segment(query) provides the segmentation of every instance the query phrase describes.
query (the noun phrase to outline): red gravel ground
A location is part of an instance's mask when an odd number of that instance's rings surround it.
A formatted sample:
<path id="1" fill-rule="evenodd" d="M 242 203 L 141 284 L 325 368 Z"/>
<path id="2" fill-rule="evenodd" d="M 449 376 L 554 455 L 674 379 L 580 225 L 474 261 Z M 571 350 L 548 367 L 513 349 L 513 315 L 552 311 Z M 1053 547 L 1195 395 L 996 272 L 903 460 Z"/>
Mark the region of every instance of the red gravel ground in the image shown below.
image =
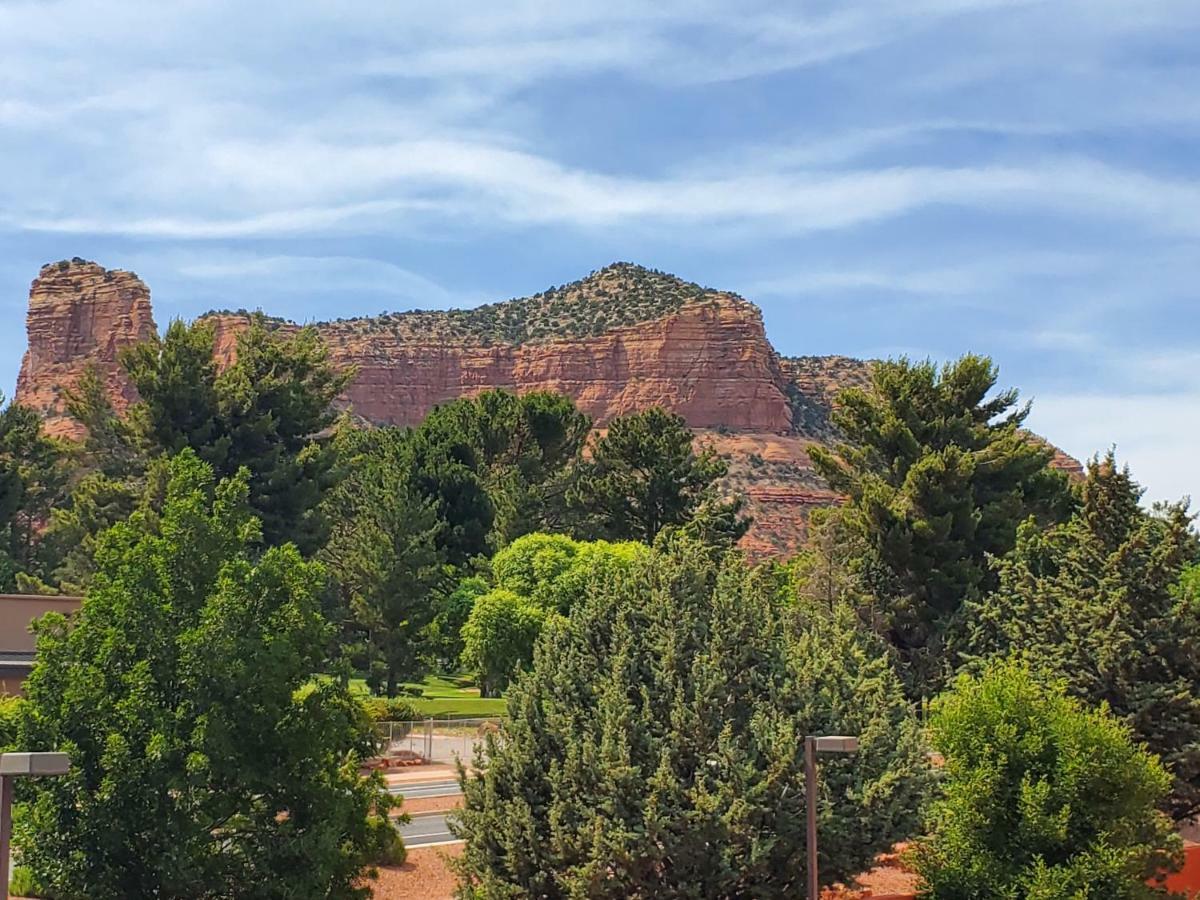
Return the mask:
<path id="1" fill-rule="evenodd" d="M 373 897 L 377 900 L 451 900 L 456 880 L 446 864 L 447 857 L 460 855 L 462 845 L 448 845 L 443 847 L 413 849 L 409 851 L 407 860 L 404 866 L 381 868 L 379 879 L 373 884 Z"/>
<path id="2" fill-rule="evenodd" d="M 455 881 L 446 864 L 446 857 L 461 854 L 461 844 L 432 848 L 418 848 L 410 850 L 405 866 L 380 869 L 380 879 L 374 885 L 373 897 L 379 900 L 452 900 Z M 825 900 L 883 900 L 894 898 L 910 897 L 915 880 L 913 876 L 892 866 L 882 866 L 863 877 L 860 890 L 825 892 Z"/>
<path id="3" fill-rule="evenodd" d="M 382 900 L 452 900 L 455 881 L 445 862 L 447 855 L 456 856 L 461 852 L 461 844 L 434 848 L 411 849 L 405 866 L 381 870 L 381 879 L 376 883 L 374 898 Z M 857 891 L 826 891 L 823 896 L 825 900 L 910 900 L 916 883 L 915 876 L 898 868 L 893 857 L 886 857 L 881 865 L 863 877 Z M 1200 898 L 1200 846 L 1189 844 L 1187 851 L 1187 864 L 1184 872 L 1170 880 L 1168 887 L 1173 890 L 1186 892 L 1185 896 Z"/>

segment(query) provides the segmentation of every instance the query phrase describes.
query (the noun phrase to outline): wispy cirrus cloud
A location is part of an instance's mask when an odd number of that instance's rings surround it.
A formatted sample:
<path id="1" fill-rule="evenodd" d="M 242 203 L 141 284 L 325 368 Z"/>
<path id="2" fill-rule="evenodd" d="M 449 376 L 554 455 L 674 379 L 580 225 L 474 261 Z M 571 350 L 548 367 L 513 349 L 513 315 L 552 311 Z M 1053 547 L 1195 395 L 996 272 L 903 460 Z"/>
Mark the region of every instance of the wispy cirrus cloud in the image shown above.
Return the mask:
<path id="1" fill-rule="evenodd" d="M 416 3 L 197 0 L 96 4 L 81 0 L 0 0 L 0 305 L 18 315 L 30 277 L 49 259 L 80 254 L 143 273 L 167 313 L 187 315 L 214 305 L 264 306 L 303 318 L 408 306 L 462 304 L 540 289 L 617 258 L 632 258 L 759 299 L 782 351 L 872 354 L 888 347 L 934 357 L 980 348 L 1000 357 L 1006 380 L 1041 398 L 1083 444 L 1093 438 L 1078 410 L 1093 411 L 1110 443 L 1172 447 L 1172 462 L 1152 453 L 1154 475 L 1186 465 L 1159 430 L 1170 406 L 1140 399 L 1184 393 L 1191 376 L 1187 353 L 1197 327 L 1195 243 L 1200 227 L 1200 9 L 1192 0 L 854 0 L 808 3 L 712 0 Z M 22 344 L 18 329 L 0 332 L 0 379 L 11 385 Z M 1084 398 L 1109 394 L 1124 400 L 1119 415 L 1103 415 Z M 1138 359 L 1136 384 L 1119 360 Z"/>

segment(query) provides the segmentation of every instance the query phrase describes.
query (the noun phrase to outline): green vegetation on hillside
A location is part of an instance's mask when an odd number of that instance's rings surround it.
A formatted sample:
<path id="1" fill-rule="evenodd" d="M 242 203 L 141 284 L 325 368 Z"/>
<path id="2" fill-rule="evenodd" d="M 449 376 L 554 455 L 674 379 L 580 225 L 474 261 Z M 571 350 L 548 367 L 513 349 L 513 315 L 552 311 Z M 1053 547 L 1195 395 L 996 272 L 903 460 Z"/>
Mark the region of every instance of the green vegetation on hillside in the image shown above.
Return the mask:
<path id="1" fill-rule="evenodd" d="M 377 316 L 339 319 L 325 325 L 336 326 L 339 331 L 363 334 L 390 334 L 404 339 L 443 340 L 481 344 L 519 344 L 598 335 L 612 329 L 652 321 L 676 311 L 684 304 L 701 300 L 714 292 L 666 273 L 620 261 L 590 274 L 584 279 L 548 289 L 533 296 L 492 303 L 466 310 L 385 312 Z M 205 315 L 223 314 L 216 310 Z"/>

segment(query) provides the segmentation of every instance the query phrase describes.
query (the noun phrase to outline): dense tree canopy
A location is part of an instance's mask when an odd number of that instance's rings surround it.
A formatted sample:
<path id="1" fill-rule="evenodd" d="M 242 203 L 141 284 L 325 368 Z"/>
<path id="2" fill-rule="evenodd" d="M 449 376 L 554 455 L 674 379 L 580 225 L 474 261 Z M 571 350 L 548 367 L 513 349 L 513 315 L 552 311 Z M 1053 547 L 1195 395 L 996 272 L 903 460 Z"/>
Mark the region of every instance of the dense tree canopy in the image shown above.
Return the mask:
<path id="1" fill-rule="evenodd" d="M 67 476 L 65 446 L 43 434 L 40 417 L 34 410 L 15 404 L 6 404 L 0 394 L 0 591 L 12 590 L 21 578 L 36 578 L 41 569 L 38 552 L 39 531 L 50 516 L 53 504 L 65 484 Z"/>
<path id="2" fill-rule="evenodd" d="M 1169 808 L 1180 820 L 1200 812 L 1200 613 L 1200 594 L 1187 588 L 1188 565 L 1195 557 L 1198 542 L 1183 504 L 1148 512 L 1140 506 L 1142 490 L 1111 454 L 1090 464 L 1078 512 L 1068 522 L 1042 531 L 1032 521 L 1022 527 L 1016 549 L 997 563 L 1000 585 L 994 594 L 970 607 L 968 621 L 973 627 L 966 646 L 977 658 L 1020 652 L 1034 667 L 1065 680 L 1070 692 L 1093 706 L 1105 702 L 1130 725 L 1135 736 L 1163 758 L 1174 777 Z"/>
<path id="3" fill-rule="evenodd" d="M 680 537 L 622 572 L 603 574 L 583 592 L 569 617 L 553 616 L 539 640 L 533 666 L 510 690 L 504 740 L 489 739 L 486 768 L 464 775 L 465 805 L 455 829 L 468 840 L 460 864 L 463 896 L 637 898 L 783 896 L 800 891 L 805 879 L 803 747 L 805 734 L 838 732 L 862 735 L 861 753 L 852 761 L 831 759 L 822 766 L 821 817 L 823 880 L 845 879 L 864 869 L 876 853 L 910 832 L 927 771 L 915 722 L 882 646 L 847 614 L 810 623 L 796 639 L 794 612 L 775 603 L 775 585 L 745 572 L 734 557 L 719 571 L 708 549 Z"/>
<path id="4" fill-rule="evenodd" d="M 981 597 L 996 584 L 987 559 L 1007 552 L 1015 543 L 1017 526 L 1031 514 L 1047 520 L 1065 515 L 1070 503 L 1066 477 L 1048 467 L 1054 451 L 1021 429 L 1029 407 L 1018 407 L 1016 390 L 992 394 L 998 371 L 988 358 L 968 355 L 940 369 L 931 362 L 914 363 L 904 358 L 875 364 L 870 390 L 850 389 L 841 395 L 833 417 L 846 439 L 834 452 L 816 446 L 810 451 L 815 466 L 833 488 L 850 498 L 843 514 L 848 535 L 861 541 L 863 554 L 857 564 L 871 593 L 883 608 L 884 631 L 901 656 L 911 692 L 925 697 L 937 691 L 953 661 L 943 648 L 944 634 L 954 626 L 965 601 Z"/>
<path id="5" fill-rule="evenodd" d="M 420 641 L 436 610 L 436 597 L 451 581 L 446 548 L 439 542 L 446 528 L 435 499 L 425 495 L 415 481 L 411 442 L 407 434 L 395 429 L 363 430 L 348 427 L 340 428 L 333 446 L 342 459 L 343 479 L 326 499 L 322 512 L 332 524 L 331 537 L 319 557 L 327 563 L 341 595 L 352 660 L 368 674 L 368 685 L 393 697 L 400 682 L 419 675 L 424 659 Z"/>
<path id="6" fill-rule="evenodd" d="M 295 542 L 302 552 L 312 552 L 324 542 L 326 525 L 317 512 L 320 499 L 333 484 L 334 453 L 322 435 L 334 422 L 332 403 L 353 374 L 335 369 L 327 349 L 314 329 L 306 328 L 290 333 L 272 330 L 260 315 L 238 336 L 233 362 L 219 372 L 213 357 L 214 331 L 203 319 L 189 325 L 173 321 L 164 336 L 127 349 L 120 357 L 142 400 L 131 411 L 131 423 L 141 442 L 153 452 L 173 453 L 188 446 L 221 476 L 230 476 L 244 466 L 250 473 L 251 504 L 262 523 L 267 543 Z"/>
<path id="7" fill-rule="evenodd" d="M 462 663 L 478 677 L 484 696 L 495 696 L 505 689 L 518 670 L 532 660 L 534 643 L 547 617 L 566 614 L 592 586 L 625 571 L 647 555 L 647 548 L 639 543 L 581 542 L 562 535 L 533 534 L 520 537 L 491 560 L 492 589 L 476 599 L 462 629 Z"/>
<path id="8" fill-rule="evenodd" d="M 246 473 L 217 483 L 210 468 L 188 450 L 169 463 L 161 514 L 139 512 L 107 531 L 98 542 L 96 572 L 81 610 L 71 625 L 58 614 L 43 619 L 38 628 L 38 661 L 28 682 L 19 742 L 26 748 L 66 750 L 72 757 L 71 775 L 29 784 L 28 807 L 17 825 L 23 860 L 55 897 L 124 900 L 129 898 L 350 897 L 362 894 L 352 886 L 381 834 L 367 824 L 372 809 L 386 810 L 389 802 L 378 781 L 359 777 L 358 762 L 374 748 L 362 708 L 338 681 L 312 679 L 321 666 L 326 630 L 316 598 L 324 577 L 317 564 L 303 562 L 293 546 L 273 547 L 258 556 L 259 525 L 250 512 Z"/>
<path id="9" fill-rule="evenodd" d="M 570 493 L 570 501 L 583 518 L 582 531 L 590 536 L 614 540 L 637 540 L 648 544 L 667 526 L 683 526 L 702 514 L 714 534 L 720 534 L 727 547 L 744 534 L 750 522 L 738 517 L 739 501 L 721 502 L 716 483 L 727 473 L 727 466 L 710 447 L 696 453 L 693 447 L 694 436 L 683 418 L 656 407 L 610 421 L 607 432 L 594 440 L 590 459 L 581 466 L 578 481 Z"/>
<path id="10" fill-rule="evenodd" d="M 920 896 L 936 900 L 1134 900 L 1162 896 L 1161 891 L 1147 884 L 1148 877 L 1179 862 L 1174 856 L 1178 844 L 1170 821 L 1154 808 L 1168 790 L 1169 777 L 1155 756 L 1136 745 L 1126 727 L 1106 711 L 1087 711 L 1057 688 L 1042 687 L 1026 669 L 1009 661 L 991 666 L 978 681 L 966 676 L 934 704 L 930 727 L 934 746 L 945 758 L 943 795 L 932 805 L 932 835 L 919 845 L 914 858 L 923 883 Z"/>
<path id="11" fill-rule="evenodd" d="M 498 549 L 520 536 L 534 531 L 561 528 L 566 514 L 564 496 L 570 480 L 572 464 L 576 461 L 591 424 L 567 396 L 539 391 L 519 396 L 503 390 L 493 390 L 436 407 L 416 430 L 419 441 L 442 457 L 466 465 L 478 478 L 488 500 L 487 543 L 478 542 L 472 549 L 477 553 Z M 449 516 L 452 523 L 465 516 Z"/>

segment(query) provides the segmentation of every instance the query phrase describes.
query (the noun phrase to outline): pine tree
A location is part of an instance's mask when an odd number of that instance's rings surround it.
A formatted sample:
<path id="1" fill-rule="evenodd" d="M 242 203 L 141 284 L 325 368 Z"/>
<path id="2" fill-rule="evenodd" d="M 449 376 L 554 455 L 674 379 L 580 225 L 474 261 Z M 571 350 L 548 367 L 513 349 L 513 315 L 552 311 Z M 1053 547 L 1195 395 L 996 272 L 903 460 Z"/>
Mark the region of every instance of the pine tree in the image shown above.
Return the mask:
<path id="1" fill-rule="evenodd" d="M 322 545 L 328 524 L 319 516 L 319 502 L 335 482 L 335 460 L 326 435 L 336 416 L 332 404 L 353 373 L 337 370 L 315 330 L 306 328 L 290 335 L 271 330 L 259 315 L 238 335 L 233 361 L 221 371 L 214 358 L 214 331 L 209 323 L 173 321 L 164 335 L 123 350 L 120 361 L 141 398 L 124 419 L 113 411 L 105 386 L 95 372 L 86 373 L 68 396 L 68 410 L 89 431 L 78 458 L 84 472 L 102 474 L 105 482 L 91 481 L 85 490 L 113 495 L 122 481 L 129 496 L 140 495 L 145 470 L 153 458 L 189 448 L 221 477 L 231 477 L 244 467 L 250 471 L 251 502 L 269 544 L 292 541 L 308 556 Z M 86 566 L 74 559 L 67 567 L 84 575 Z"/>
<path id="2" fill-rule="evenodd" d="M 906 358 L 875 364 L 871 390 L 850 389 L 842 394 L 832 419 L 847 439 L 833 452 L 816 446 L 810 451 L 816 470 L 849 501 L 843 511 L 845 528 L 863 540 L 866 557 L 859 563 L 865 584 L 881 606 L 886 637 L 900 655 L 910 694 L 925 698 L 937 692 L 954 663 L 943 647 L 946 633 L 955 627 L 965 601 L 983 596 L 996 583 L 987 563 L 990 556 L 1005 554 L 1015 543 L 1017 525 L 1032 514 L 1046 520 L 1063 517 L 1070 503 L 1066 477 L 1048 467 L 1054 451 L 1021 429 L 1030 407 L 1018 407 L 1016 390 L 991 395 L 997 379 L 997 369 L 988 358 L 968 355 L 939 369 L 932 362 L 912 363 Z"/>
<path id="3" fill-rule="evenodd" d="M 858 757 L 823 762 L 820 803 L 824 881 L 848 879 L 913 827 L 927 772 L 916 725 L 883 648 L 847 614 L 809 622 L 795 638 L 796 613 L 774 601 L 778 586 L 765 576 L 748 574 L 733 556 L 719 569 L 709 549 L 677 536 L 627 572 L 607 575 L 588 584 L 569 617 L 553 617 L 540 638 L 532 669 L 520 677 L 508 694 L 509 718 L 502 741 L 490 737 L 474 776 L 463 773 L 464 807 L 454 829 L 468 841 L 458 865 L 464 897 L 633 898 L 785 896 L 803 889 L 805 865 L 804 736 L 811 733 L 857 733 L 863 742 Z"/>
<path id="4" fill-rule="evenodd" d="M 4 397 L 0 394 L 0 591 L 12 590 L 19 580 L 36 579 L 43 573 L 40 553 L 40 530 L 63 491 L 67 480 L 67 449 L 62 442 L 48 437 L 43 433 L 40 418 L 34 410 L 15 404 L 4 405 Z"/>
<path id="5" fill-rule="evenodd" d="M 370 687 L 394 697 L 401 682 L 420 676 L 425 655 L 421 640 L 436 611 L 438 594 L 451 583 L 446 551 L 438 543 L 446 525 L 433 500 L 423 495 L 415 484 L 408 436 L 393 429 L 362 431 L 348 427 L 339 429 L 334 448 L 344 460 L 345 470 L 341 482 L 327 498 L 321 513 L 333 524 L 331 536 L 320 554 L 334 576 L 349 617 L 344 624 L 357 638 L 357 664 L 367 670 Z"/>
<path id="6" fill-rule="evenodd" d="M 964 649 L 976 659 L 1020 653 L 1036 668 L 1064 679 L 1071 693 L 1093 706 L 1105 702 L 1153 752 L 1160 754 L 1174 777 L 1168 808 L 1178 820 L 1200 813 L 1200 599 L 1185 586 L 1187 568 L 1197 554 L 1197 539 L 1183 503 L 1148 512 L 1140 507 L 1141 489 L 1111 453 L 1090 464 L 1079 511 L 1066 523 L 1042 531 L 1032 521 L 1022 527 L 1016 548 L 996 565 L 1000 582 L 995 594 L 969 606 L 967 620 L 971 627 Z"/>
<path id="7" fill-rule="evenodd" d="M 727 473 L 727 466 L 710 447 L 696 453 L 693 447 L 694 436 L 683 418 L 656 407 L 612 420 L 606 433 L 594 440 L 590 459 L 581 466 L 578 481 L 569 494 L 569 501 L 585 519 L 581 531 L 588 536 L 613 540 L 637 540 L 648 544 L 667 526 L 683 526 L 703 511 L 705 522 L 697 526 L 697 533 L 719 534 L 726 547 L 736 541 L 749 527 L 749 521 L 738 516 L 740 502 L 726 503 L 719 498 L 716 483 Z"/>
<path id="8" fill-rule="evenodd" d="M 495 551 L 524 534 L 561 527 L 566 515 L 564 496 L 570 482 L 572 471 L 590 427 L 590 420 L 577 410 L 571 398 L 550 392 L 535 392 L 519 396 L 503 390 L 490 390 L 471 398 L 463 398 L 434 409 L 417 430 L 424 440 L 447 451 L 472 469 L 487 492 L 491 513 L 488 545 Z"/>

